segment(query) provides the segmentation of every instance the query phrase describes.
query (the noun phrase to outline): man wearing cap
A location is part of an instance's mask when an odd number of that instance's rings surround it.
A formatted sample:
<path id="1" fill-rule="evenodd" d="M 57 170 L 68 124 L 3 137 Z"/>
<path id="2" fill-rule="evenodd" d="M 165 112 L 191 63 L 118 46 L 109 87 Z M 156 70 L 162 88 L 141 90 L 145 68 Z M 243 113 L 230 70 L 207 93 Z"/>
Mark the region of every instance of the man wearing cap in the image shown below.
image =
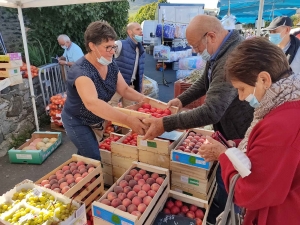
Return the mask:
<path id="1" fill-rule="evenodd" d="M 115 42 L 118 47 L 114 55 L 116 62 L 123 77 L 128 85 L 132 88 L 141 93 L 143 88 L 142 85 L 144 72 L 145 52 L 143 47 L 142 42 L 143 35 L 141 25 L 138 23 L 134 22 L 128 24 L 126 29 L 127 35 L 127 39 L 123 40 L 119 40 Z M 133 102 L 123 98 L 117 92 L 110 101 L 111 106 L 117 106 L 120 101 L 122 101 L 122 106 L 126 107 L 133 104 Z"/>
<path id="2" fill-rule="evenodd" d="M 285 16 L 279 16 L 281 17 L 276 17 L 265 30 L 269 30 L 270 34 L 269 35 L 269 40 L 273 43 L 281 48 L 285 53 L 289 62 L 290 66 L 292 69 L 294 73 L 300 73 L 300 40 L 295 37 L 295 36 L 290 34 L 291 29 L 292 25 L 292 21 L 289 17 Z"/>

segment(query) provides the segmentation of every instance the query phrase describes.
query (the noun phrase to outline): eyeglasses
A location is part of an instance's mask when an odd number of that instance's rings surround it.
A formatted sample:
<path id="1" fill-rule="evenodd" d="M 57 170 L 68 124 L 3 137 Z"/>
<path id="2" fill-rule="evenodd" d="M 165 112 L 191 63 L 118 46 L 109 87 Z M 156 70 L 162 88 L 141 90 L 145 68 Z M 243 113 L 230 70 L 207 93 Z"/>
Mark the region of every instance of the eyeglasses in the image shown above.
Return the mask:
<path id="1" fill-rule="evenodd" d="M 198 49 L 199 51 L 198 47 L 200 42 L 202 41 L 203 38 L 208 34 L 208 32 L 205 33 L 204 35 L 202 36 L 202 38 L 197 42 L 196 46 L 192 46 L 192 45 L 190 45 L 192 48 L 195 49 L 195 50 Z M 197 46 L 197 47 L 196 47 Z"/>
<path id="2" fill-rule="evenodd" d="M 112 46 L 102 46 L 106 48 L 106 52 L 108 52 L 112 51 L 113 48 L 115 52 L 116 50 L 117 52 L 118 46 L 116 45 Z"/>

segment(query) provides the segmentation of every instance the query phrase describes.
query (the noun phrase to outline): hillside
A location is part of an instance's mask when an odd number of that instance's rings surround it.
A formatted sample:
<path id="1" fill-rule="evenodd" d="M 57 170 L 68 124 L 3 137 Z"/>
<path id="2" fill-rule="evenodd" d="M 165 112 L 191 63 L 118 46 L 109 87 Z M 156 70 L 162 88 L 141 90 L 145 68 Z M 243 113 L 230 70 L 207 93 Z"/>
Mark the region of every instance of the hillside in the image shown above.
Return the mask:
<path id="1" fill-rule="evenodd" d="M 157 2 L 157 0 L 136 0 L 133 2 L 129 0 L 128 0 L 130 4 L 129 15 L 131 15 L 135 13 L 137 13 L 137 12 L 141 6 L 143 6 L 147 4 L 149 4 L 153 2 Z"/>

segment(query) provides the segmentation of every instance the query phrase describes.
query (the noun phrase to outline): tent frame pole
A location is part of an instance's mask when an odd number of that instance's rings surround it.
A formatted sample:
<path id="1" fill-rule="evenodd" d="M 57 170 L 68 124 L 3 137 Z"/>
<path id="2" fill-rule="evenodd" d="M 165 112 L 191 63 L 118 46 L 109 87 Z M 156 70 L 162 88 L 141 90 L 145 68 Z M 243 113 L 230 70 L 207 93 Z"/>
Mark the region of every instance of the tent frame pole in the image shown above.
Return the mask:
<path id="1" fill-rule="evenodd" d="M 23 39 L 24 51 L 25 53 L 26 63 L 28 74 L 28 78 L 31 96 L 32 103 L 33 107 L 34 116 L 36 128 L 36 131 L 39 131 L 39 124 L 38 120 L 37 111 L 36 105 L 34 92 L 32 79 L 32 75 L 30 66 L 30 62 L 28 50 L 27 39 L 26 35 L 25 28 L 22 11 L 21 4 L 18 4 L 17 6 L 18 12 L 18 16 L 20 23 L 21 31 Z"/>
<path id="2" fill-rule="evenodd" d="M 261 32 L 262 22 L 262 17 L 264 5 L 264 0 L 260 0 L 259 10 L 258 14 L 257 27 L 257 31 L 256 36 L 260 36 Z"/>

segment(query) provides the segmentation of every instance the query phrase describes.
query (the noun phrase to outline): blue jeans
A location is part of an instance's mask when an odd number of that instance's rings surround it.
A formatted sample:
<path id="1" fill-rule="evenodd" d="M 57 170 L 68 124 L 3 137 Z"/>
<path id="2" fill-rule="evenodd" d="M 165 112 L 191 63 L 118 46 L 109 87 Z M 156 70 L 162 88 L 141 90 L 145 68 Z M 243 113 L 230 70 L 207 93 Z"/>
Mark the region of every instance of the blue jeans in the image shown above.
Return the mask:
<path id="1" fill-rule="evenodd" d="M 73 143 L 77 148 L 78 150 L 77 154 L 86 157 L 101 161 L 100 153 L 99 149 L 99 145 L 95 134 L 90 126 L 83 125 L 81 120 L 68 113 L 64 110 L 63 109 L 62 115 L 62 119 L 65 130 L 67 134 L 67 135 Z"/>

